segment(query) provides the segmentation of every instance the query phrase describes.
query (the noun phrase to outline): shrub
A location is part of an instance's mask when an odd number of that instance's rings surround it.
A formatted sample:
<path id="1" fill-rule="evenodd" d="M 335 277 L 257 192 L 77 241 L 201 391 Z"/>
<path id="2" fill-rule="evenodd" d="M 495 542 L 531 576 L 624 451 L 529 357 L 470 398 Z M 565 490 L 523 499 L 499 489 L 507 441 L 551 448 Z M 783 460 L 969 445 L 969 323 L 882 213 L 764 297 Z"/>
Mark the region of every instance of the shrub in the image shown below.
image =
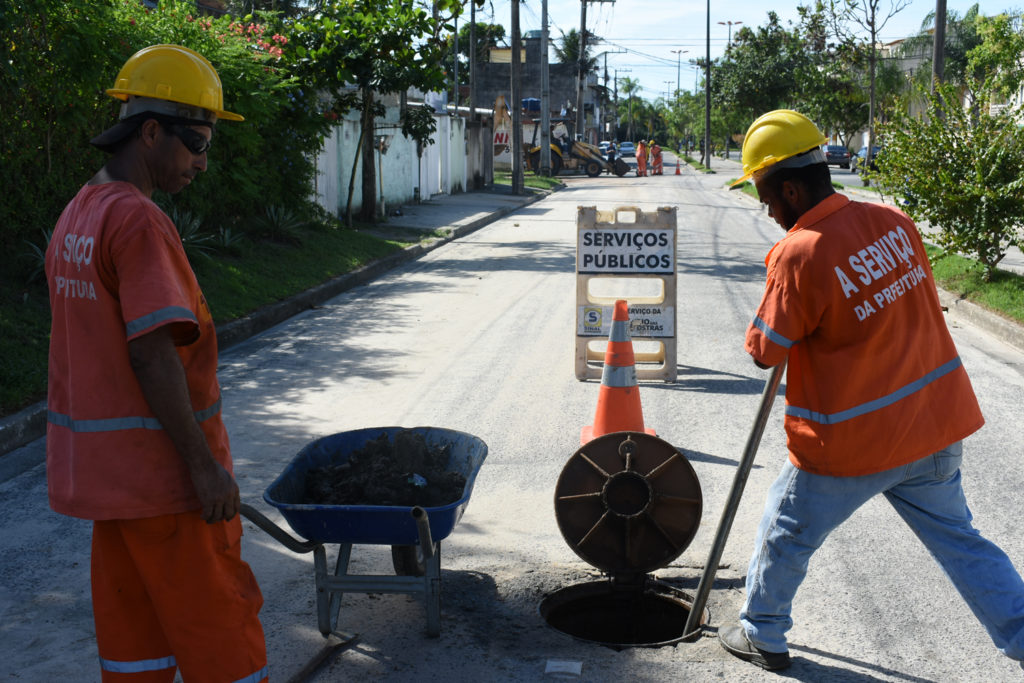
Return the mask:
<path id="1" fill-rule="evenodd" d="M 119 103 L 104 93 L 128 57 L 141 48 L 155 43 L 176 43 L 195 49 L 214 63 L 224 86 L 225 107 L 246 117 L 246 121 L 218 124 L 207 172 L 197 183 L 164 203 L 201 217 L 209 235 L 234 234 L 267 206 L 280 205 L 302 213 L 308 211 L 315 156 L 331 124 L 321 113 L 313 88 L 301 85 L 293 73 L 308 59 L 293 50 L 282 21 L 275 13 L 261 13 L 243 18 L 197 16 L 194 3 L 163 1 L 152 11 L 136 0 L 7 0 L 0 4 L 0 24 L 5 27 L 0 43 L 0 99 L 11 110 L 0 130 L 0 184 L 0 248 L 30 257 L 15 260 L 21 271 L 6 274 L 24 280 L 32 270 L 32 251 L 24 243 L 55 224 L 63 207 L 104 162 L 106 157 L 87 141 L 114 122 Z"/>
<path id="2" fill-rule="evenodd" d="M 994 112 L 962 106 L 957 88 L 947 84 L 939 87 L 928 98 L 928 109 L 920 119 L 903 113 L 883 128 L 885 147 L 874 174 L 884 190 L 905 200 L 904 209 L 916 219 L 926 220 L 937 229 L 936 242 L 941 248 L 973 257 L 981 264 L 987 282 L 1011 244 L 1024 248 L 1024 236 L 1020 229 L 1024 208 L 1024 132 L 1014 121 L 1015 111 Z"/>

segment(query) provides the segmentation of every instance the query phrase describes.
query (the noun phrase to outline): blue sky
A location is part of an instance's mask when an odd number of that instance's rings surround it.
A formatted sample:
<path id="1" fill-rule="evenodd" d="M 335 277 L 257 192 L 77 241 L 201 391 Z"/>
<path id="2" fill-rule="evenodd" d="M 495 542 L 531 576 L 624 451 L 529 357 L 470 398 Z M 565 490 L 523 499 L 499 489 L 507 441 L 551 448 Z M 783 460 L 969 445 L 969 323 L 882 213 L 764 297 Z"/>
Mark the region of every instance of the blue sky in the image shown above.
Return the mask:
<path id="1" fill-rule="evenodd" d="M 595 50 L 610 53 L 599 58 L 600 65 L 607 63 L 609 79 L 628 77 L 641 81 L 643 98 L 654 99 L 675 91 L 677 77 L 683 89 L 694 90 L 696 70 L 687 60 L 704 57 L 706 50 L 707 0 L 617 0 L 613 2 L 591 2 L 587 8 L 587 28 L 607 40 Z M 798 18 L 797 6 L 812 1 L 771 3 L 747 0 L 711 1 L 711 56 L 713 60 L 725 50 L 730 26 L 718 22 L 733 22 L 733 35 L 742 26 L 756 27 L 767 23 L 767 8 L 773 6 L 784 26 Z M 935 9 L 935 0 L 911 0 L 904 9 L 889 19 L 880 36 L 883 41 L 893 40 L 915 34 L 927 14 Z M 581 6 L 578 0 L 548 0 L 550 35 L 552 40 L 559 39 L 563 31 L 579 27 Z M 984 15 L 997 14 L 1021 6 L 1009 0 L 985 0 L 979 1 L 947 0 L 947 13 L 955 12 L 961 15 L 976 3 Z M 477 21 L 510 25 L 511 11 L 509 0 L 492 0 L 484 10 L 477 10 Z M 521 32 L 542 28 L 541 0 L 528 0 L 520 8 Z M 880 0 L 880 12 L 887 12 L 893 0 Z M 671 50 L 687 50 L 682 54 L 675 54 Z M 491 3 L 494 8 L 494 17 L 490 13 Z"/>

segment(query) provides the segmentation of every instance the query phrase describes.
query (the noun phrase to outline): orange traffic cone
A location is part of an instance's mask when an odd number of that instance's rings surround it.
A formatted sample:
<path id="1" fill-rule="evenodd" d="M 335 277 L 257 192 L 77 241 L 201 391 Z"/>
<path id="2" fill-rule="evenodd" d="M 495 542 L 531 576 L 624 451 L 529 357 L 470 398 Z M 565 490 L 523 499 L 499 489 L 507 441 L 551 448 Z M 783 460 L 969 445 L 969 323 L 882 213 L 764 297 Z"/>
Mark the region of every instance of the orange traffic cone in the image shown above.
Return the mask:
<path id="1" fill-rule="evenodd" d="M 678 158 L 677 157 L 677 162 L 675 170 L 675 175 L 681 175 L 680 171 L 680 167 Z"/>
<path id="2" fill-rule="evenodd" d="M 608 433 L 624 431 L 636 431 L 656 435 L 653 429 L 645 429 L 637 381 L 633 348 L 629 332 L 629 320 L 627 302 L 619 299 L 615 304 L 611 331 L 605 357 L 601 386 L 593 425 L 583 427 L 581 431 L 581 446 L 594 438 Z"/>

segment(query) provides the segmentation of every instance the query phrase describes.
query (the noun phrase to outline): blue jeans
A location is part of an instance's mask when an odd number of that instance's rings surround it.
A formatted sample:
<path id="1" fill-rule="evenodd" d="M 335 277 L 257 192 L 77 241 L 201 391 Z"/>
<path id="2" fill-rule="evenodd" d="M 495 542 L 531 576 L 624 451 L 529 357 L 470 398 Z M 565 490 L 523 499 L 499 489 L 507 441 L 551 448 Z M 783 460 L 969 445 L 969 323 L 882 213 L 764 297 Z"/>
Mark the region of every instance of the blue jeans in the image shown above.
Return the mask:
<path id="1" fill-rule="evenodd" d="M 823 476 L 801 471 L 787 461 L 775 483 L 770 488 L 746 578 L 747 599 L 739 617 L 752 643 L 767 652 L 787 652 L 786 633 L 793 625 L 790 615 L 793 597 L 806 574 L 811 555 L 818 549 L 830 532 L 851 516 L 854 511 L 879 492 L 885 496 L 938 562 L 1002 653 L 1016 660 L 1024 660 L 1024 583 L 1005 553 L 973 528 L 960 477 L 961 445 L 959 441 L 945 449 L 907 465 L 868 475 L 852 477 Z"/>

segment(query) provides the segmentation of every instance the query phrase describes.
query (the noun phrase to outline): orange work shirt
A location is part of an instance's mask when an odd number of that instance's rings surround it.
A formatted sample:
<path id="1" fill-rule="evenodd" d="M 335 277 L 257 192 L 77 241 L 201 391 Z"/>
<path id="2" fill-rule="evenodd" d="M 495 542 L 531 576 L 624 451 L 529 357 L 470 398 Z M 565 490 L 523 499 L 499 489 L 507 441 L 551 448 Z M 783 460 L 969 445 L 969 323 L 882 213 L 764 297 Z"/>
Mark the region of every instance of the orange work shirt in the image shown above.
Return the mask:
<path id="1" fill-rule="evenodd" d="M 927 256 L 916 226 L 903 212 L 890 207 L 854 201 L 835 193 L 804 214 L 766 256 L 767 280 L 764 296 L 747 333 L 745 347 L 755 360 L 772 367 L 787 359 L 785 426 L 790 460 L 798 468 L 821 475 L 854 476 L 878 472 L 917 460 L 973 433 L 984 423 L 974 392 L 945 323 Z"/>
<path id="2" fill-rule="evenodd" d="M 216 375 L 217 343 L 212 318 L 171 220 L 131 183 L 115 182 L 83 187 L 62 213 L 46 252 L 46 268 L 52 314 L 48 388 L 47 469 L 50 506 L 62 514 L 94 520 L 139 518 L 184 512 L 201 507 L 187 469 L 144 397 L 129 360 L 128 341 L 170 324 L 187 379 L 193 409 L 215 458 L 230 472 L 229 442 L 220 411 L 220 390 Z"/>

